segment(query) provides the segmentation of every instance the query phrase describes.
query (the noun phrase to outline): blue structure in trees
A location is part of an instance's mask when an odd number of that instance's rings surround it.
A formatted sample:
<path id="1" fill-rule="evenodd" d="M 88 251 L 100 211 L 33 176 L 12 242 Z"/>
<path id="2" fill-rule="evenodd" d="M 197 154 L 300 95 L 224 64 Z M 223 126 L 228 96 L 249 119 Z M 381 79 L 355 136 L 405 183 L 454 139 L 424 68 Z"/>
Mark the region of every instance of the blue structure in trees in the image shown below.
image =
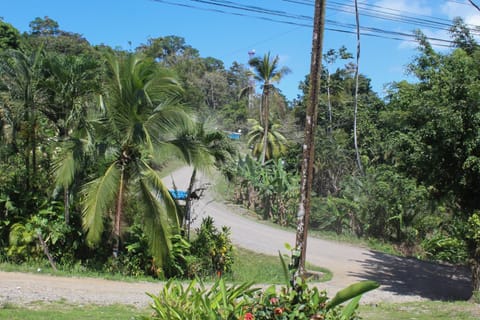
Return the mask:
<path id="1" fill-rule="evenodd" d="M 230 132 L 229 131 L 228 136 L 231 140 L 240 140 L 241 134 L 241 133 L 234 132 Z"/>
<path id="2" fill-rule="evenodd" d="M 178 190 L 169 190 L 169 192 L 174 199 L 177 200 L 186 200 L 188 196 L 188 193 L 186 191 Z"/>

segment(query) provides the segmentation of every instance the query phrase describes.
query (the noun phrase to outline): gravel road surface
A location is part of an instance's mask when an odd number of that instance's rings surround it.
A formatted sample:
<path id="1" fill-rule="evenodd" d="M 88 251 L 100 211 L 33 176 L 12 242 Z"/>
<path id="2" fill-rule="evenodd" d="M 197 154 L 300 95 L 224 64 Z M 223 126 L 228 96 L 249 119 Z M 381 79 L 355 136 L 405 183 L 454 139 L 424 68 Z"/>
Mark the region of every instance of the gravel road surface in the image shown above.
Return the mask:
<path id="1" fill-rule="evenodd" d="M 334 296 L 335 292 L 354 282 L 367 279 L 377 281 L 381 284 L 380 288 L 366 294 L 361 300 L 367 303 L 390 302 L 402 302 L 424 300 L 464 300 L 469 298 L 471 291 L 469 273 L 467 269 L 419 261 L 415 259 L 396 257 L 357 246 L 309 237 L 307 247 L 307 259 L 310 263 L 330 269 L 333 273 L 333 279 L 326 283 L 319 283 L 319 288 L 327 290 L 329 296 Z M 64 300 L 80 304 L 85 303 L 108 304 L 117 303 L 145 306 L 151 301 L 144 292 L 156 293 L 161 287 L 161 283 L 152 283 L 148 282 L 130 283 L 89 278 L 73 278 L 57 277 L 39 274 L 28 274 L 12 272 L 0 272 L 0 305 L 5 302 L 18 303 L 34 301 L 49 301 Z M 213 217 L 217 225 L 231 227 L 232 241 L 238 246 L 258 252 L 277 256 L 279 250 L 288 253 L 284 248 L 284 243 L 295 244 L 295 233 L 256 222 L 242 214 L 242 210 L 214 199 L 213 192 L 208 191 L 203 198 L 194 204 L 194 226 L 200 222 L 202 217 L 209 215 Z M 172 176 L 179 190 L 186 190 L 191 172 L 191 168 L 182 168 L 169 177 L 164 179 L 167 185 L 172 185 Z M 201 176 L 197 184 L 201 185 L 209 181 Z"/>

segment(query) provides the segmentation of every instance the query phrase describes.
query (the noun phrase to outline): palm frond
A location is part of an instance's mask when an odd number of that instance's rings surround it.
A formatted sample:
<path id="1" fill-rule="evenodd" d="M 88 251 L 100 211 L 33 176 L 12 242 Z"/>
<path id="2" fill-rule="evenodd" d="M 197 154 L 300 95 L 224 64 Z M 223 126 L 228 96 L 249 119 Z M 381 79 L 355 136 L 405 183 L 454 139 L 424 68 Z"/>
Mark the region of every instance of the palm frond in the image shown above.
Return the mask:
<path id="1" fill-rule="evenodd" d="M 191 132 L 195 129 L 195 125 L 190 116 L 178 105 L 171 104 L 167 101 L 157 106 L 154 111 L 144 123 L 145 132 L 149 135 L 151 140 L 155 143 L 165 141 L 185 132 Z"/>
<path id="2" fill-rule="evenodd" d="M 80 169 L 80 163 L 91 149 L 92 146 L 88 136 L 87 139 L 79 139 L 72 136 L 68 141 L 64 141 L 61 145 L 61 149 L 60 153 L 53 163 L 53 170 L 56 186 L 65 188 L 69 186 L 73 183 L 76 174 Z"/>
<path id="3" fill-rule="evenodd" d="M 76 167 L 76 162 L 74 156 L 74 152 L 71 150 L 66 150 L 54 163 L 54 167 L 53 167 L 56 186 L 65 188 L 71 185 L 73 181 L 76 171 L 77 165 Z"/>
<path id="4" fill-rule="evenodd" d="M 167 257 L 171 249 L 171 234 L 179 232 L 180 223 L 175 203 L 168 190 L 163 183 L 157 172 L 144 163 L 145 170 L 139 180 L 139 191 L 138 195 L 141 204 L 144 208 L 143 213 L 143 228 L 148 238 L 149 246 L 152 255 L 154 256 L 156 265 L 161 266 Z"/>
<path id="5" fill-rule="evenodd" d="M 173 149 L 178 158 L 185 162 L 186 164 L 191 165 L 200 170 L 206 170 L 212 166 L 214 162 L 214 160 L 211 154 L 202 142 L 196 139 L 194 136 L 183 135 L 169 141 L 169 144 L 177 148 Z"/>
<path id="6" fill-rule="evenodd" d="M 115 198 L 118 192 L 118 186 L 120 179 L 121 173 L 114 161 L 107 169 L 104 175 L 86 184 L 83 189 L 82 192 L 84 196 L 83 200 L 82 223 L 83 228 L 87 233 L 87 242 L 91 245 L 99 242 L 102 233 L 104 229 L 103 217 L 107 214 L 112 207 Z"/>

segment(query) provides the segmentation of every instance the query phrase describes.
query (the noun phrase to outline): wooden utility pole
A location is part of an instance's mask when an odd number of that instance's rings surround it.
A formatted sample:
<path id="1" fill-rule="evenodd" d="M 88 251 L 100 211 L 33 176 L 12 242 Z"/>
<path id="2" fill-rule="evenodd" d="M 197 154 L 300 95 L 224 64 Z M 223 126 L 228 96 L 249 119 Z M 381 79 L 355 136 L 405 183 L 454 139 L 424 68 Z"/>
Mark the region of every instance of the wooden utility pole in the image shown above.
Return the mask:
<path id="1" fill-rule="evenodd" d="M 299 254 L 297 264 L 298 269 L 292 280 L 294 283 L 296 276 L 305 276 L 305 269 L 306 253 L 308 230 L 310 211 L 311 207 L 310 203 L 313 177 L 314 151 L 314 138 L 317 119 L 318 100 L 320 89 L 320 77 L 322 69 L 322 53 L 325 17 L 326 0 L 316 0 L 315 5 L 312 46 L 311 59 L 309 94 L 306 113 L 306 118 L 301 175 L 301 199 L 297 216 L 296 250 Z"/>
<path id="2" fill-rule="evenodd" d="M 355 87 L 354 110 L 354 129 L 353 127 L 354 135 L 354 145 L 356 157 L 357 164 L 360 174 L 364 175 L 363 167 L 362 166 L 358 144 L 357 124 L 358 112 L 358 102 L 359 80 L 359 71 L 360 49 L 360 25 L 359 18 L 358 1 L 356 0 L 354 1 L 355 7 L 356 27 L 357 45 L 356 63 L 355 72 Z"/>

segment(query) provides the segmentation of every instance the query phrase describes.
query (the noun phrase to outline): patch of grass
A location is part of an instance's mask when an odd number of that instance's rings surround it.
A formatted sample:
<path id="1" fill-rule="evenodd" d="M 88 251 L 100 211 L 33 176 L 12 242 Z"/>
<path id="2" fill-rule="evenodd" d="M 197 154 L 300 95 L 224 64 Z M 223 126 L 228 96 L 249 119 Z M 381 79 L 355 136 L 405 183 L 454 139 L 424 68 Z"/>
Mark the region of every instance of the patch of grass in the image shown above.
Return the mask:
<path id="1" fill-rule="evenodd" d="M 235 259 L 233 267 L 233 274 L 227 276 L 227 280 L 239 283 L 252 281 L 261 284 L 285 284 L 283 269 L 279 257 L 266 255 L 241 248 L 236 248 Z M 43 274 L 68 277 L 87 277 L 129 282 L 135 282 L 139 281 L 150 282 L 157 282 L 158 280 L 151 277 L 143 276 L 127 276 L 103 272 L 92 271 L 85 268 L 77 267 L 67 267 L 57 266 L 59 270 L 55 271 L 47 264 L 29 262 L 20 265 L 7 263 L 0 263 L 0 270 L 7 272 L 22 272 L 36 274 Z M 319 273 L 321 277 L 311 281 L 320 282 L 329 281 L 332 277 L 332 273 L 330 270 L 317 266 L 312 265 L 307 262 L 307 270 Z"/>
<path id="2" fill-rule="evenodd" d="M 258 253 L 238 247 L 236 251 L 235 262 L 233 268 L 233 273 L 229 280 L 237 282 L 243 282 L 252 281 L 256 283 L 267 284 L 284 284 L 285 282 L 284 272 L 280 260 L 279 256 L 271 256 Z M 316 282 L 324 282 L 330 280 L 332 277 L 332 273 L 327 269 L 312 265 L 307 263 L 307 270 L 322 274 L 321 279 L 315 279 Z"/>
<path id="3" fill-rule="evenodd" d="M 359 309 L 359 314 L 363 320 L 383 320 L 387 319 L 404 320 L 454 320 L 471 320 L 480 319 L 480 305 L 467 302 L 436 302 L 421 302 L 394 304 L 365 305 L 361 305 Z"/>
<path id="4" fill-rule="evenodd" d="M 97 319 L 127 320 L 135 319 L 135 317 L 149 314 L 149 310 L 138 309 L 132 306 L 116 305 L 101 306 L 97 305 L 75 305 L 58 302 L 53 303 L 32 303 L 19 305 L 7 304 L 0 305 L 0 319 L 23 320 L 47 320 L 54 319 L 58 320 Z"/>
<path id="5" fill-rule="evenodd" d="M 13 264 L 6 262 L 4 262 L 0 264 L 0 270 L 6 272 L 20 272 L 36 274 L 52 275 L 66 277 L 85 277 L 98 278 L 117 281 L 134 282 L 142 281 L 149 282 L 155 282 L 159 280 L 148 276 L 127 276 L 120 274 L 116 274 L 105 272 L 89 270 L 87 268 L 76 266 L 69 266 L 65 267 L 57 264 L 57 271 L 54 271 L 48 264 L 39 262 L 37 263 L 31 262 L 20 264 Z"/>
<path id="6" fill-rule="evenodd" d="M 130 320 L 140 316 L 146 316 L 150 313 L 150 309 L 138 309 L 132 306 L 118 305 L 111 305 L 105 306 L 88 304 L 84 305 L 74 305 L 63 302 L 46 303 L 42 302 L 37 302 L 19 305 L 16 305 L 8 303 L 0 304 L 0 319 L 23 320 L 45 320 L 56 319 L 60 320 L 87 319 L 109 319 Z M 421 302 L 394 304 L 384 303 L 377 305 L 361 305 L 359 309 L 359 314 L 363 320 L 383 320 L 387 319 L 404 320 L 475 320 L 480 318 L 480 305 L 467 302 L 437 302 Z"/>

